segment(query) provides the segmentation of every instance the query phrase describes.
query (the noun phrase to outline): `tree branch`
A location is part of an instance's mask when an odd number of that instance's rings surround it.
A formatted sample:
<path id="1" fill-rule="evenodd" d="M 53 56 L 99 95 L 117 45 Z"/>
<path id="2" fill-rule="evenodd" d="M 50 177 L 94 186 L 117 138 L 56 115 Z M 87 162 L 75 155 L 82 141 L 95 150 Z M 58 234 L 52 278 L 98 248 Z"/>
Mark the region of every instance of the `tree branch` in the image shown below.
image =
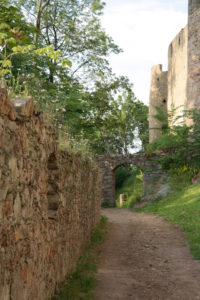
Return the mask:
<path id="1" fill-rule="evenodd" d="M 39 33 L 38 33 L 40 30 L 41 16 L 44 9 L 50 2 L 50 0 L 45 0 L 47 1 L 43 4 L 45 5 L 42 5 L 43 0 L 38 0 L 37 14 L 36 21 L 36 30 L 38 31 L 34 36 L 34 40 L 36 44 L 38 41 Z"/>
<path id="2" fill-rule="evenodd" d="M 42 11 L 43 11 L 45 7 L 49 5 L 50 1 L 51 0 L 46 0 L 46 1 L 42 7 Z"/>
<path id="3" fill-rule="evenodd" d="M 83 62 L 83 63 L 78 66 L 72 74 L 72 79 L 74 75 L 78 70 L 79 70 L 85 65 L 89 62 L 90 62 L 90 59 L 87 60 Z"/>

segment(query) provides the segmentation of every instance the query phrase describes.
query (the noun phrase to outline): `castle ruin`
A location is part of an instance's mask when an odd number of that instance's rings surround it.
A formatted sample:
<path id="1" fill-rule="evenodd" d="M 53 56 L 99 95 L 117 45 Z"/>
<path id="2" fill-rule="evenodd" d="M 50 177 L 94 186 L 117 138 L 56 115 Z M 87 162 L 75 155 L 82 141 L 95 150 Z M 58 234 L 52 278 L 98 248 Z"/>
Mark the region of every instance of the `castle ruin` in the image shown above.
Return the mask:
<path id="1" fill-rule="evenodd" d="M 160 136 L 162 124 L 155 118 L 157 111 L 156 106 L 168 112 L 175 108 L 175 116 L 182 115 L 184 110 L 196 108 L 200 108 L 200 25 L 200 0 L 189 0 L 188 11 L 188 24 L 185 28 L 181 30 L 171 43 L 168 50 L 168 71 L 164 72 L 161 65 L 152 66 L 151 75 L 150 100 L 149 105 L 149 139 L 150 143 Z M 183 121 L 187 123 L 187 119 Z"/>

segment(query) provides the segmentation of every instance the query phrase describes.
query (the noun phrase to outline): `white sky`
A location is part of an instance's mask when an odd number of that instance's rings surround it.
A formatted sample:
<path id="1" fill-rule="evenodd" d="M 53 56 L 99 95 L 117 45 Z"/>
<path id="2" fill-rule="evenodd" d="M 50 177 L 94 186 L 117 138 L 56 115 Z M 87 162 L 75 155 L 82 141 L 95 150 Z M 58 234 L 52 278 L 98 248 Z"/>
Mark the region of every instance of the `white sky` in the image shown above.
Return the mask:
<path id="1" fill-rule="evenodd" d="M 147 104 L 149 100 L 150 76 L 151 67 L 156 64 L 163 64 L 164 70 L 167 70 L 167 56 L 169 44 L 176 35 L 187 23 L 187 12 L 188 0 L 105 0 L 106 4 L 104 15 L 102 18 L 102 24 L 108 34 L 113 37 L 114 41 L 125 51 L 118 55 L 112 55 L 109 60 L 114 72 L 118 75 L 127 75 L 134 85 L 134 90 L 136 97 Z"/>

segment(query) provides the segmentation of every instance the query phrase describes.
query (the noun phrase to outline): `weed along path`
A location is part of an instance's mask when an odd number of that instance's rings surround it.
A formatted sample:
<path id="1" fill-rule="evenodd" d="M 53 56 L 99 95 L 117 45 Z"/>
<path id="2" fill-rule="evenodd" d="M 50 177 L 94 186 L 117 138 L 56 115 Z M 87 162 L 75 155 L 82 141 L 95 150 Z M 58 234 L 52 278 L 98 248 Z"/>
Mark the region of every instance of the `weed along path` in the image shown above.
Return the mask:
<path id="1" fill-rule="evenodd" d="M 105 242 L 101 247 L 98 262 L 97 284 L 94 300 L 127 300 L 131 299 L 136 300 L 191 300 L 200 299 L 200 262 L 193 259 L 190 253 L 186 242 L 179 228 L 169 224 L 157 216 L 133 213 L 126 209 L 105 209 L 102 213 L 108 217 L 109 225 L 109 232 Z"/>

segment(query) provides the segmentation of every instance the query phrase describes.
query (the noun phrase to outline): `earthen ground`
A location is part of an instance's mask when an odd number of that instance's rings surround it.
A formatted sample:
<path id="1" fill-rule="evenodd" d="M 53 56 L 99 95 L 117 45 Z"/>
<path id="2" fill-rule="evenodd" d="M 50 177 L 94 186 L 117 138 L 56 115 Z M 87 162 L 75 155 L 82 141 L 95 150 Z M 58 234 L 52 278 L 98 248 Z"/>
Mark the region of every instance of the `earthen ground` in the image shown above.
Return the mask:
<path id="1" fill-rule="evenodd" d="M 193 259 L 191 255 L 185 238 L 179 227 L 171 225 L 159 217 L 152 215 L 134 213 L 126 209 L 104 209 L 103 214 L 107 216 L 109 221 L 109 231 L 105 242 L 99 250 L 97 285 L 95 292 L 95 300 L 188 300 L 200 299 L 200 262 Z"/>

